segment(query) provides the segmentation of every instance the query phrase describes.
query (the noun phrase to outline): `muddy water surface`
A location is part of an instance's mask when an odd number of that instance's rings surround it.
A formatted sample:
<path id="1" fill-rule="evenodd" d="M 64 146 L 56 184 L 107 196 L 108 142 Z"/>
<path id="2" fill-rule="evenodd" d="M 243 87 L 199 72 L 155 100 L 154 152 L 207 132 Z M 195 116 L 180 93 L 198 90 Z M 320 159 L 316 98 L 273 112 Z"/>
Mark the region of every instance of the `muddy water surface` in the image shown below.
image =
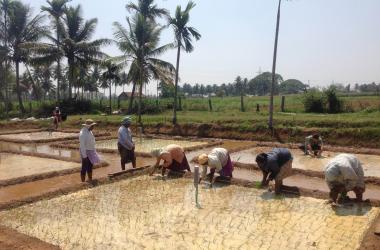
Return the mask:
<path id="1" fill-rule="evenodd" d="M 190 180 L 184 179 L 164 181 L 158 178 L 144 176 L 75 193 L 50 200 L 42 201 L 11 210 L 0 212 L 0 223 L 32 236 L 59 246 L 64 249 L 145 249 L 228 249 L 232 248 L 249 249 L 354 249 L 358 248 L 365 232 L 379 212 L 378 208 L 355 206 L 334 211 L 322 201 L 310 198 L 275 198 L 272 194 L 259 190 L 233 186 L 218 187 L 211 189 L 203 187 L 199 190 L 202 209 L 195 208 L 194 199 L 194 188 Z"/>
<path id="2" fill-rule="evenodd" d="M 7 139 L 16 140 L 18 139 L 24 141 L 29 141 L 45 139 L 71 138 L 72 137 L 78 136 L 78 134 L 76 133 L 72 133 L 54 132 L 43 131 L 39 132 L 30 132 L 26 133 L 12 134 L 0 135 L 0 140 L 3 139 Z"/>
<path id="3" fill-rule="evenodd" d="M 162 139 L 139 138 L 135 138 L 134 142 L 136 147 L 134 151 L 139 152 L 150 153 L 151 150 L 155 148 L 161 148 L 170 144 L 176 144 L 181 146 L 185 148 L 188 147 L 199 146 L 208 144 L 207 142 L 195 141 L 176 140 Z M 97 148 L 100 149 L 112 149 L 117 150 L 117 139 L 113 139 L 111 140 L 107 140 L 97 141 Z"/>
<path id="4" fill-rule="evenodd" d="M 0 180 L 4 180 L 33 175 L 38 174 L 46 173 L 48 172 L 65 170 L 80 167 L 80 164 L 72 162 L 63 161 L 23 155 L 6 153 L 0 153 Z"/>

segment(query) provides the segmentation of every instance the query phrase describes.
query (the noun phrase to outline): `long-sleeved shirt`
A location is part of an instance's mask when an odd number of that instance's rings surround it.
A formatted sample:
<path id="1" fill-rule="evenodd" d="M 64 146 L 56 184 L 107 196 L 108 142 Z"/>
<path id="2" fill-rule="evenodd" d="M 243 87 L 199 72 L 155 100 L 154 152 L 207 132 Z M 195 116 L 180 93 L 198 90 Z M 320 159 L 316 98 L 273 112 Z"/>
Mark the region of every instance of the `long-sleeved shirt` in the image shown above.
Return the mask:
<path id="1" fill-rule="evenodd" d="M 347 191 L 353 190 L 353 188 L 358 187 L 365 188 L 364 177 L 364 172 L 360 162 L 354 155 L 348 154 L 340 154 L 330 160 L 325 169 L 325 178 L 330 188 L 331 183 L 337 182 L 344 185 Z"/>
<path id="2" fill-rule="evenodd" d="M 87 158 L 87 152 L 88 150 L 95 151 L 95 138 L 92 132 L 86 127 L 85 127 L 81 129 L 79 137 L 80 145 L 80 153 L 82 158 Z"/>
<path id="3" fill-rule="evenodd" d="M 281 167 L 287 162 L 292 159 L 293 159 L 291 154 L 289 150 L 285 148 L 274 148 L 273 150 L 268 153 L 267 154 L 267 161 L 263 167 L 262 170 L 265 172 L 270 174 L 269 179 L 272 180 L 275 178 L 280 171 Z"/>
<path id="4" fill-rule="evenodd" d="M 214 148 L 208 155 L 208 164 L 204 166 L 203 167 L 202 174 L 202 178 L 206 178 L 205 177 L 207 173 L 207 166 L 211 167 L 209 168 L 214 168 L 217 170 L 221 170 L 227 163 L 229 154 L 227 149 L 221 148 Z"/>
<path id="5" fill-rule="evenodd" d="M 118 142 L 124 147 L 129 150 L 133 150 L 132 149 L 134 146 L 132 135 L 132 133 L 130 129 L 124 126 L 121 126 L 118 131 Z"/>

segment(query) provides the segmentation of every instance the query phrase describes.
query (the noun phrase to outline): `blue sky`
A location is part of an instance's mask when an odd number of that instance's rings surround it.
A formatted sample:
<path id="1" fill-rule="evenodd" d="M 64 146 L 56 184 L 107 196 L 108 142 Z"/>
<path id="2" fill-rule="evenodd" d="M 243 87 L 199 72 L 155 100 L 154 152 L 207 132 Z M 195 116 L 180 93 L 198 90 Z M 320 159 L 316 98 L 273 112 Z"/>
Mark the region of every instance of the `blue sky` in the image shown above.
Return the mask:
<path id="1" fill-rule="evenodd" d="M 380 81 L 380 0 L 293 0 L 283 2 L 279 41 L 277 70 L 285 79 L 296 78 L 312 85 L 325 86 L 333 82 L 347 83 Z M 191 13 L 190 25 L 197 28 L 202 35 L 201 40 L 195 43 L 195 51 L 190 54 L 182 54 L 180 72 L 182 82 L 210 84 L 218 84 L 232 82 L 237 75 L 244 77 L 251 78 L 255 76 L 259 70 L 266 71 L 271 70 L 274 37 L 277 0 L 195 0 L 196 6 Z M 83 13 L 86 18 L 98 17 L 97 37 L 104 37 L 111 38 L 113 33 L 112 22 L 117 21 L 125 24 L 125 17 L 130 14 L 125 10 L 126 0 L 73 0 L 70 4 L 81 4 L 83 8 Z M 177 5 L 186 5 L 188 1 L 180 0 L 156 0 L 157 4 L 173 13 Z M 35 12 L 39 11 L 40 6 L 45 4 L 45 0 L 23 0 L 32 6 Z M 172 30 L 166 30 L 162 37 L 162 43 L 171 42 L 173 38 Z M 176 52 L 174 50 L 165 54 L 163 58 L 175 64 Z M 120 55 L 119 51 L 114 46 L 103 49 L 111 55 Z"/>

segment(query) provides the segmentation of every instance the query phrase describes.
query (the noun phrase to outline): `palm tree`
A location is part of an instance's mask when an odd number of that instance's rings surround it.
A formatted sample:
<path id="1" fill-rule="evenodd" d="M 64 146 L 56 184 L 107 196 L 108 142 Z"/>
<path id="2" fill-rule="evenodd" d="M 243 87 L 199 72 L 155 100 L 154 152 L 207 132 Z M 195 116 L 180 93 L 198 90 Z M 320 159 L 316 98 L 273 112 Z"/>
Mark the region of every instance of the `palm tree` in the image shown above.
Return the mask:
<path id="1" fill-rule="evenodd" d="M 114 36 L 117 41 L 118 48 L 125 54 L 117 58 L 117 59 L 126 63 L 130 63 L 127 82 L 130 83 L 138 84 L 139 88 L 138 122 L 141 125 L 142 90 L 144 85 L 148 83 L 151 79 L 162 80 L 168 83 L 173 83 L 174 66 L 168 62 L 159 59 L 157 58 L 174 45 L 168 44 L 159 47 L 158 45 L 161 32 L 164 28 L 158 26 L 153 22 L 147 19 L 138 12 L 131 21 L 127 18 L 128 30 L 123 27 L 120 23 L 116 22 L 114 24 L 115 29 Z"/>
<path id="2" fill-rule="evenodd" d="M 9 14 L 9 24 L 8 31 L 9 51 L 10 51 L 9 58 L 15 65 L 16 75 L 16 90 L 20 109 L 22 113 L 25 113 L 26 111 L 23 105 L 21 92 L 20 85 L 20 63 L 27 63 L 29 59 L 30 55 L 29 46 L 38 47 L 38 42 L 47 32 L 48 28 L 43 25 L 44 16 L 38 15 L 33 18 L 31 16 L 31 10 L 29 6 L 22 3 L 18 1 L 14 1 L 11 9 Z"/>
<path id="3" fill-rule="evenodd" d="M 153 4 L 155 0 L 138 0 L 137 4 L 130 2 L 130 3 L 126 5 L 127 10 L 130 11 L 135 11 L 135 12 L 140 14 L 145 18 L 148 20 L 155 22 L 155 18 L 158 17 L 168 17 L 169 15 L 169 11 L 165 9 L 161 8 L 158 8 L 156 4 Z"/>
<path id="4" fill-rule="evenodd" d="M 119 73 L 120 71 L 120 65 L 118 65 L 112 62 L 110 58 L 103 63 L 104 68 L 105 66 L 105 70 L 102 74 L 102 79 L 104 82 L 109 88 L 109 99 L 110 113 L 112 113 L 112 83 L 116 84 L 120 79 Z"/>
<path id="5" fill-rule="evenodd" d="M 274 107 L 273 103 L 275 87 L 276 75 L 276 67 L 277 53 L 277 49 L 279 30 L 280 19 L 281 5 L 281 0 L 279 0 L 278 7 L 277 17 L 276 28 L 275 40 L 274 47 L 273 61 L 272 68 L 272 78 L 271 91 L 270 98 L 269 117 L 269 123 L 268 121 L 269 128 L 273 130 L 273 111 Z"/>
<path id="6" fill-rule="evenodd" d="M 4 72 L 2 82 L 3 80 L 3 88 L 5 92 L 5 96 L 4 101 L 6 109 L 6 112 L 8 115 L 10 99 L 9 96 L 9 91 L 8 81 L 7 77 L 9 69 L 9 64 L 7 56 L 9 51 L 8 50 L 8 34 L 9 16 L 9 12 L 12 4 L 13 4 L 12 0 L 3 0 L 1 1 L 0 2 L 0 12 L 1 16 L 0 19 L 0 40 L 2 40 L 2 44 L 0 48 L 1 59 L 3 63 L 3 70 Z"/>
<path id="7" fill-rule="evenodd" d="M 53 26 L 56 31 L 55 44 L 57 47 L 58 52 L 60 50 L 61 36 L 61 32 L 60 27 L 62 27 L 61 19 L 64 13 L 65 8 L 67 3 L 72 0 L 54 0 L 50 1 L 48 0 L 47 2 L 48 6 L 43 6 L 42 5 L 41 10 L 46 12 L 50 15 L 54 22 Z M 56 76 L 57 82 L 57 95 L 56 97 L 58 102 L 60 99 L 60 92 L 61 70 L 61 57 L 58 57 L 57 60 Z"/>
<path id="8" fill-rule="evenodd" d="M 65 9 L 64 23 L 60 30 L 62 31 L 60 48 L 67 59 L 68 68 L 69 90 L 69 98 L 72 98 L 72 88 L 75 81 L 75 67 L 79 65 L 81 67 L 86 67 L 89 65 L 99 64 L 101 59 L 106 57 L 106 55 L 100 51 L 101 46 L 107 45 L 110 41 L 107 39 L 99 39 L 90 41 L 95 31 L 97 20 L 96 18 L 85 21 L 82 16 L 81 6 L 79 5 L 76 7 L 69 7 Z"/>
<path id="9" fill-rule="evenodd" d="M 187 5 L 184 11 L 181 10 L 181 6 L 177 6 L 174 18 L 169 16 L 168 21 L 169 25 L 173 27 L 175 36 L 177 51 L 176 71 L 175 76 L 175 91 L 174 95 L 173 116 L 173 124 L 177 124 L 177 94 L 179 73 L 179 69 L 180 53 L 182 48 L 188 53 L 192 52 L 194 48 L 192 44 L 192 37 L 198 40 L 202 37 L 195 28 L 187 26 L 190 18 L 189 11 L 196 5 L 191 0 Z"/>

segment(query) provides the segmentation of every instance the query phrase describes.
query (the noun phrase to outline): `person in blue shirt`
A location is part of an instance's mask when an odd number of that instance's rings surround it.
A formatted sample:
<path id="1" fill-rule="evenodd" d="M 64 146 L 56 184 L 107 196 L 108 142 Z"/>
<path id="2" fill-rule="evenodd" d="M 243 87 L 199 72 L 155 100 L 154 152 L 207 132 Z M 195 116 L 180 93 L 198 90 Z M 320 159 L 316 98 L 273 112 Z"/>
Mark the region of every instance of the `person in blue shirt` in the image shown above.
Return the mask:
<path id="1" fill-rule="evenodd" d="M 125 171 L 125 165 L 128 163 L 132 163 L 132 168 L 136 168 L 135 146 L 135 145 L 132 138 L 132 132 L 130 128 L 131 122 L 131 118 L 128 116 L 123 119 L 120 127 L 118 131 L 118 149 L 121 159 L 121 169 Z"/>
<path id="2" fill-rule="evenodd" d="M 282 188 L 283 184 L 283 179 L 284 179 L 292 174 L 292 164 L 293 158 L 289 150 L 285 148 L 273 148 L 270 152 L 266 153 L 261 153 L 256 157 L 256 161 L 258 166 L 261 170 L 263 174 L 263 178 L 261 184 L 263 187 L 268 185 L 270 181 L 275 180 L 275 193 L 277 194 L 281 193 Z"/>

